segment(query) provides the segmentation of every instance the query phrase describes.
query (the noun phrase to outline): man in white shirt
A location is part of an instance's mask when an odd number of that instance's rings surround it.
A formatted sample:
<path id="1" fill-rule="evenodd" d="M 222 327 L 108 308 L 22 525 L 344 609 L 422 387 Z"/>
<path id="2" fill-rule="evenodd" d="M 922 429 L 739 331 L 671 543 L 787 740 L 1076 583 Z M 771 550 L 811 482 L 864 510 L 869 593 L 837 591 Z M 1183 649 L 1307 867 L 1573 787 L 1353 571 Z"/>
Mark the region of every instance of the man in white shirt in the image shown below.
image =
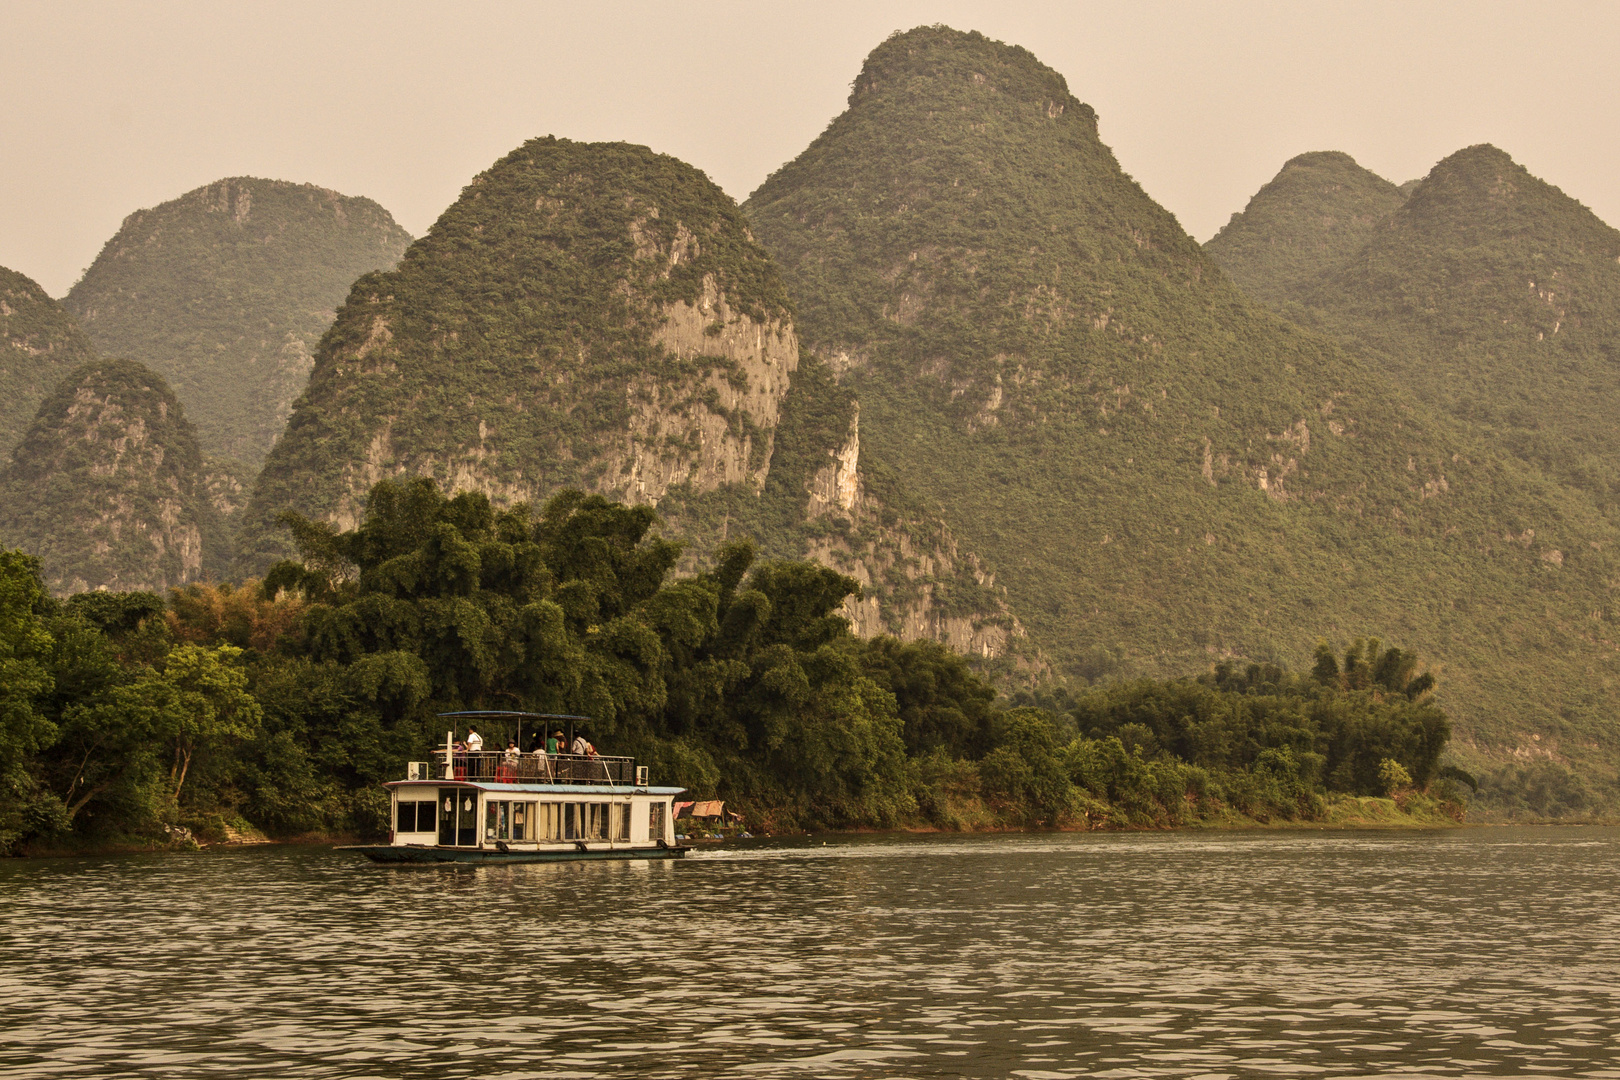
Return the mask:
<path id="1" fill-rule="evenodd" d="M 481 751 L 483 740 L 474 727 L 469 726 L 468 733 L 466 740 L 466 745 L 469 752 L 476 753 Z"/>
<path id="2" fill-rule="evenodd" d="M 574 755 L 583 757 L 588 755 L 592 749 L 591 745 L 582 734 L 576 734 L 571 747 L 571 751 Z"/>

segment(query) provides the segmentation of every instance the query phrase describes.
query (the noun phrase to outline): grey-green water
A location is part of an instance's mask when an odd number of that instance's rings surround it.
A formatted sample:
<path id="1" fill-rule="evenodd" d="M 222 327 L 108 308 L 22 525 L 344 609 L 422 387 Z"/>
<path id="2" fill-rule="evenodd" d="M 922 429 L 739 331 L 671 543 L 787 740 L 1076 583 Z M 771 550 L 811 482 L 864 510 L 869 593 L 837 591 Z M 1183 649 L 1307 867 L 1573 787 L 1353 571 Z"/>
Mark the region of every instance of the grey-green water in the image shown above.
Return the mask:
<path id="1" fill-rule="evenodd" d="M 894 838 L 702 851 L 684 862 L 390 870 L 326 849 L 292 848 L 0 863 L 0 1076 L 274 1077 L 903 1076 L 1561 1076 L 1620 1077 L 1620 829 L 1519 829 L 1416 834 L 1154 835 Z"/>

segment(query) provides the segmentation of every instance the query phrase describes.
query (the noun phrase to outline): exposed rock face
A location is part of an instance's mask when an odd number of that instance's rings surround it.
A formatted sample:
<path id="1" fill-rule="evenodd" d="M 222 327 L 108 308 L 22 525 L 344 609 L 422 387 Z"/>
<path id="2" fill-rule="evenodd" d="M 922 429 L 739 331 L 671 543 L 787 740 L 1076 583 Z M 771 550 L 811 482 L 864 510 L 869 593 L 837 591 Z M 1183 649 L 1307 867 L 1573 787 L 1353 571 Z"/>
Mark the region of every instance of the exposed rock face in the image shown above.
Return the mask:
<path id="1" fill-rule="evenodd" d="M 25 432 L 42 400 L 71 369 L 96 358 L 96 351 L 73 317 L 52 299 L 31 278 L 0 267 L 0 466 Z"/>
<path id="2" fill-rule="evenodd" d="M 155 373 L 132 361 L 104 360 L 78 367 L 44 402 L 8 468 L 0 476 L 0 542 L 40 556 L 48 585 L 59 594 L 104 588 L 161 590 L 199 579 L 203 573 L 204 535 L 210 525 L 196 436 L 173 393 Z"/>
<path id="3" fill-rule="evenodd" d="M 294 400 L 307 383 L 314 349 L 357 276 L 395 265 L 411 238 L 374 202 L 306 184 L 238 177 L 218 181 L 165 203 L 130 215 L 64 301 L 103 353 L 137 359 L 165 377 L 186 405 L 206 452 L 257 467 L 285 425 Z"/>
<path id="4" fill-rule="evenodd" d="M 433 476 L 448 490 L 482 490 L 498 503 L 542 499 L 563 485 L 577 485 L 630 501 L 658 503 L 673 486 L 701 494 L 729 484 L 760 491 L 769 470 L 779 408 L 799 358 L 784 291 L 767 254 L 752 239 L 734 203 L 694 168 L 641 147 L 547 139 L 531 140 L 479 176 L 395 270 L 360 280 L 317 354 L 311 383 L 258 483 L 248 514 L 249 564 L 278 552 L 272 517 L 284 507 L 349 528 L 358 519 L 364 495 L 379 478 L 404 474 Z"/>
<path id="5" fill-rule="evenodd" d="M 628 390 L 633 409 L 622 449 L 609 453 L 603 481 L 610 492 L 631 502 L 657 502 L 673 485 L 688 484 L 698 491 L 709 491 L 722 484 L 743 483 L 757 490 L 764 484 L 781 401 L 798 364 L 798 343 L 787 320 L 759 323 L 732 309 L 710 275 L 703 280 L 703 294 L 695 305 L 678 301 L 665 309 L 663 323 L 653 338 L 669 355 L 684 363 L 704 363 L 703 358 L 719 358 L 723 365 L 704 364 L 710 369 L 701 378 L 668 387 L 648 376 L 634 380 Z"/>
<path id="6" fill-rule="evenodd" d="M 1243 290 L 1275 309 L 1300 299 L 1300 289 L 1316 277 L 1349 261 L 1369 239 L 1375 225 L 1401 206 L 1406 196 L 1402 189 L 1358 165 L 1347 153 L 1313 152 L 1293 157 L 1205 247 Z"/>

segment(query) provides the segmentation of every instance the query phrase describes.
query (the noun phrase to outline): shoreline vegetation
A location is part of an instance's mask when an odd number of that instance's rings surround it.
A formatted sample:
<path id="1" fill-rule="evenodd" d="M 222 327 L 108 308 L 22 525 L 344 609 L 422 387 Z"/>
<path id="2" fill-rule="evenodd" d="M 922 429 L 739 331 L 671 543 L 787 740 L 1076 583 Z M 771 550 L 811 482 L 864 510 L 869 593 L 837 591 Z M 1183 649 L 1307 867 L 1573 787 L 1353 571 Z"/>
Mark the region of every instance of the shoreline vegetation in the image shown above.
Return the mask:
<path id="1" fill-rule="evenodd" d="M 857 582 L 813 562 L 759 561 L 749 540 L 721 547 L 707 570 L 676 577 L 682 545 L 661 537 L 653 510 L 565 490 L 535 515 L 525 504 L 498 511 L 479 493 L 445 497 L 429 479 L 378 483 L 359 527 L 346 532 L 286 514 L 300 557 L 277 564 L 261 583 L 186 586 L 169 594 L 86 592 L 58 602 L 42 587 L 37 561 L 19 552 L 0 552 L 0 774 L 7 789 L 0 846 L 15 854 L 151 843 L 154 847 L 329 835 L 373 838 L 387 833 L 387 782 L 445 738 L 438 712 L 503 708 L 590 716 L 589 737 L 703 798 L 724 798 L 751 831 L 1122 829 L 1381 826 L 1420 827 L 1461 822 L 1478 781 L 1443 758 L 1451 727 L 1414 655 L 1366 638 L 1339 650 L 1321 642 L 1310 672 L 1224 661 L 1193 677 L 997 691 L 960 656 L 933 642 L 856 637 L 839 611 Z"/>

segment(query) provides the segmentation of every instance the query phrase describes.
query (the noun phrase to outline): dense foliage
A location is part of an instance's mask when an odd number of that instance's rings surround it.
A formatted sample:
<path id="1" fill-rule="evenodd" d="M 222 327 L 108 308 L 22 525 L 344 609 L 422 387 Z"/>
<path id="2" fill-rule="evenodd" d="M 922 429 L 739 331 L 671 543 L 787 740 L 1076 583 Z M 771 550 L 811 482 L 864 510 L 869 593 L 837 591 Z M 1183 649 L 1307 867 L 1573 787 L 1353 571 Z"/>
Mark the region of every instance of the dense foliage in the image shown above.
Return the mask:
<path id="1" fill-rule="evenodd" d="M 1404 190 L 1358 165 L 1349 155 L 1338 152 L 1314 152 L 1294 156 L 1204 248 L 1245 292 L 1276 310 L 1300 300 L 1300 291 L 1324 272 L 1341 267 L 1365 245 L 1374 227 L 1406 201 Z"/>
<path id="2" fill-rule="evenodd" d="M 1358 640 L 1340 658 L 1323 645 L 1310 675 L 1224 665 L 1195 680 L 1129 682 L 1070 695 L 1003 702 L 957 655 L 935 643 L 856 638 L 837 610 L 855 583 L 816 563 L 756 559 L 751 543 L 727 544 L 700 573 L 672 576 L 680 546 L 660 537 L 654 513 L 569 489 L 534 516 L 525 505 L 497 512 L 483 495 L 443 496 L 430 480 L 378 484 L 360 527 L 343 533 L 289 514 L 301 557 L 278 564 L 261 586 L 187 585 L 164 599 L 150 592 L 92 592 L 55 602 L 41 585 L 36 559 L 0 552 L 0 849 L 151 841 L 181 824 L 217 841 L 237 831 L 378 833 L 386 828 L 386 796 L 379 786 L 444 738 L 439 712 L 470 708 L 557 711 L 593 717 L 583 730 L 606 752 L 637 755 L 664 781 L 728 800 L 757 828 L 896 825 L 1167 825 L 1205 819 L 1322 818 L 1330 793 L 1386 796 L 1459 811 L 1458 792 L 1434 783 L 1449 729 L 1411 655 Z"/>
<path id="3" fill-rule="evenodd" d="M 661 405 L 726 366 L 724 357 L 679 356 L 655 340 L 670 304 L 700 305 L 711 286 L 733 314 L 764 326 L 789 319 L 788 298 L 766 252 L 753 241 L 734 202 L 698 171 L 675 159 L 627 144 L 584 144 L 548 137 L 528 141 L 478 176 L 393 271 L 361 277 L 318 350 L 310 385 L 266 466 L 247 512 L 245 569 L 260 569 L 278 549 L 275 516 L 289 506 L 313 518 L 350 520 L 372 478 L 403 473 L 438 476 L 449 486 L 474 487 L 512 499 L 544 496 L 565 485 L 612 487 L 621 477 L 602 478 L 610 451 L 624 442 L 632 415 L 642 403 Z"/>
<path id="4" fill-rule="evenodd" d="M 96 351 L 75 320 L 30 278 L 0 266 L 0 466 L 24 434 L 42 400 L 69 371 L 96 358 Z"/>
<path id="5" fill-rule="evenodd" d="M 355 279 L 366 272 L 393 267 L 411 239 L 383 208 L 369 199 L 344 196 L 313 185 L 241 177 L 222 180 L 128 217 L 64 301 L 103 353 L 142 362 L 168 379 L 196 425 L 204 452 L 256 468 L 280 434 L 310 371 L 312 352 Z"/>
<path id="6" fill-rule="evenodd" d="M 1126 175 L 1097 136 L 1095 115 L 1025 51 L 939 26 L 898 34 L 870 54 L 842 115 L 744 204 L 792 291 L 802 340 L 848 369 L 842 383 L 860 399 L 863 466 L 891 470 L 940 511 L 961 543 L 986 558 L 1019 618 L 1062 676 L 1169 676 L 1225 655 L 1308 665 L 1307 641 L 1378 629 L 1446 665 L 1445 701 L 1472 761 L 1498 760 L 1536 735 L 1599 774 L 1612 776 L 1620 747 L 1609 717 L 1617 695 L 1610 620 L 1616 529 L 1586 500 L 1468 427 L 1420 408 L 1403 385 L 1328 338 L 1279 320 L 1245 297 L 1185 232 Z M 1396 217 L 1422 210 L 1416 193 Z"/>
<path id="7" fill-rule="evenodd" d="M 1503 450 L 1590 498 L 1612 517 L 1620 517 L 1620 454 L 1611 435 L 1620 419 L 1620 371 L 1613 362 L 1620 345 L 1620 233 L 1556 188 L 1538 179 L 1493 146 L 1462 149 L 1436 165 L 1404 204 L 1380 222 L 1360 249 L 1304 286 L 1291 316 L 1339 334 L 1374 365 L 1400 379 L 1426 404 L 1451 414 Z"/>
<path id="8" fill-rule="evenodd" d="M 132 361 L 102 359 L 74 369 L 42 403 L 32 426 L 0 474 L 0 544 L 19 547 L 39 556 L 49 588 L 59 593 L 98 589 L 162 589 L 199 579 L 206 569 L 221 570 L 227 542 L 203 487 L 203 466 L 194 431 L 175 396 L 157 374 Z M 210 552 L 218 561 L 204 564 Z"/>

